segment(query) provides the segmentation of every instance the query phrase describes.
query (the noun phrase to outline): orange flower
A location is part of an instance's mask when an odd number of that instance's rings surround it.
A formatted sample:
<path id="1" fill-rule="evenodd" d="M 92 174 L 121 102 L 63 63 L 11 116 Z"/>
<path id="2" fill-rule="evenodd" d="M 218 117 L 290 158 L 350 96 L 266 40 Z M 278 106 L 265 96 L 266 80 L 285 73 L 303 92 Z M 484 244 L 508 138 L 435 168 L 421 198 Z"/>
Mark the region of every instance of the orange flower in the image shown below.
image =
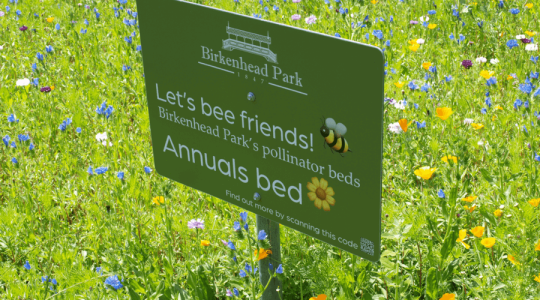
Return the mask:
<path id="1" fill-rule="evenodd" d="M 451 293 L 446 293 L 438 300 L 455 300 L 455 294 Z"/>
<path id="2" fill-rule="evenodd" d="M 471 214 L 474 210 L 475 210 L 477 206 L 475 205 L 471 206 L 471 207 L 466 206 L 468 205 L 464 205 L 464 209 L 468 210 Z"/>
<path id="3" fill-rule="evenodd" d="M 467 230 L 465 229 L 463 229 L 459 231 L 459 238 L 455 241 L 457 242 L 461 242 L 463 246 L 467 249 L 471 248 L 470 247 L 469 245 L 462 241 L 466 238 L 467 234 Z"/>
<path id="4" fill-rule="evenodd" d="M 422 67 L 426 70 L 428 70 L 431 65 L 432 67 L 432 63 L 430 62 L 424 62 L 423 64 L 422 62 Z"/>
<path id="5" fill-rule="evenodd" d="M 494 211 L 494 215 L 497 217 L 501 217 L 502 215 L 502 211 L 500 209 L 496 209 L 498 210 Z"/>
<path id="6" fill-rule="evenodd" d="M 436 168 L 431 168 L 428 166 L 424 166 L 414 171 L 414 174 L 426 180 L 429 180 L 432 176 L 433 174 L 436 170 Z"/>
<path id="7" fill-rule="evenodd" d="M 324 294 L 321 294 L 316 297 L 312 297 L 308 300 L 326 300 L 327 298 L 328 297 Z"/>
<path id="8" fill-rule="evenodd" d="M 469 197 L 462 198 L 462 201 L 470 202 L 474 201 L 477 197 L 478 196 L 467 196 Z"/>
<path id="9" fill-rule="evenodd" d="M 512 75 L 508 75 L 507 78 L 507 80 L 509 80 L 513 79 L 513 76 Z"/>
<path id="10" fill-rule="evenodd" d="M 429 24 L 428 27 L 429 29 L 433 29 L 437 27 L 437 24 Z"/>
<path id="11" fill-rule="evenodd" d="M 458 157 L 450 155 L 449 155 L 442 157 L 442 161 L 448 163 L 450 161 L 454 161 L 452 162 L 457 163 Z"/>
<path id="12" fill-rule="evenodd" d="M 267 258 L 269 253 L 268 253 L 265 249 L 261 248 L 258 250 L 256 249 L 254 253 L 254 255 L 257 261 Z M 270 252 L 271 254 L 271 251 Z"/>
<path id="13" fill-rule="evenodd" d="M 210 242 L 207 240 L 201 240 L 201 246 L 205 246 L 206 247 L 210 245 Z"/>
<path id="14" fill-rule="evenodd" d="M 46 19 L 48 21 L 46 22 L 52 23 L 54 19 L 54 17 L 50 17 Z"/>
<path id="15" fill-rule="evenodd" d="M 515 265 L 521 265 L 521 263 L 516 260 L 514 256 L 510 255 L 507 256 L 508 260 L 509 260 Z"/>
<path id="16" fill-rule="evenodd" d="M 533 207 L 537 207 L 540 203 L 540 198 L 536 198 L 536 199 L 529 200 L 528 203 L 530 203 Z"/>
<path id="17" fill-rule="evenodd" d="M 451 108 L 445 107 L 441 107 L 443 108 L 436 108 L 436 116 L 443 120 L 446 120 L 453 112 Z"/>
<path id="18" fill-rule="evenodd" d="M 406 119 L 400 119 L 398 122 L 400 126 L 404 132 L 407 132 L 408 126 L 408 124 Z"/>
<path id="19" fill-rule="evenodd" d="M 478 226 L 474 228 L 470 231 L 474 234 L 473 235 L 479 238 L 481 238 L 483 235 L 484 231 L 484 227 L 480 226 Z"/>
<path id="20" fill-rule="evenodd" d="M 402 81 L 394 83 L 394 85 L 398 88 L 402 88 L 404 84 L 404 82 L 400 82 Z"/>
<path id="21" fill-rule="evenodd" d="M 487 248 L 492 248 L 496 242 L 496 239 L 492 237 L 488 237 L 490 238 L 486 238 L 482 239 L 481 244 L 485 246 Z"/>
<path id="22" fill-rule="evenodd" d="M 535 250 L 534 248 L 535 251 L 540 251 L 540 239 L 535 246 Z"/>

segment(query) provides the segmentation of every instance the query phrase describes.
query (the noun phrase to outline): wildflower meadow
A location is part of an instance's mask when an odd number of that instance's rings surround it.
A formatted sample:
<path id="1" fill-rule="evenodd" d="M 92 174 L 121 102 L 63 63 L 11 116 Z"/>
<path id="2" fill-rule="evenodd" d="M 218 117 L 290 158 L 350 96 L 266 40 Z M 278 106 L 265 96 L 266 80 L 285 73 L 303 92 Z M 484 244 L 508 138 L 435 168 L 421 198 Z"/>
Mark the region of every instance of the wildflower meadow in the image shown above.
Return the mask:
<path id="1" fill-rule="evenodd" d="M 62 0 L 0 0 L 0 244 L 0 299 L 259 299 L 267 284 L 259 282 L 258 260 L 270 261 L 270 278 L 281 280 L 280 299 L 540 299 L 540 191 L 538 187 L 540 160 L 539 3 L 535 1 L 495 0 L 478 1 L 408 0 L 197 0 L 200 4 L 380 47 L 385 57 L 384 141 L 382 191 L 382 254 L 379 262 L 367 261 L 281 225 L 281 261 L 274 260 L 266 232 L 257 230 L 255 216 L 223 201 L 160 176 L 154 169 L 136 0 L 90 0 L 82 2 Z M 335 64 L 347 64 L 348 58 L 334 52 Z M 349 97 L 362 98 L 363 90 Z"/>

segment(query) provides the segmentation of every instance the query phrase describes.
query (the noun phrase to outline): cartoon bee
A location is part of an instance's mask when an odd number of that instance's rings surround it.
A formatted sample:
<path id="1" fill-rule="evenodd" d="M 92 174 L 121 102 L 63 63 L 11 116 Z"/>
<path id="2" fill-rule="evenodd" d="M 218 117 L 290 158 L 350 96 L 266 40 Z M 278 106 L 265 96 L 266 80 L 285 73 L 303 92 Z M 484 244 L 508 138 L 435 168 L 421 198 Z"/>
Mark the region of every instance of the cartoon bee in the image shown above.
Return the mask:
<path id="1" fill-rule="evenodd" d="M 322 120 L 323 123 L 320 129 L 321 134 L 325 139 L 324 147 L 328 144 L 332 153 L 335 149 L 342 157 L 342 154 L 348 152 L 353 152 L 349 149 L 349 145 L 343 136 L 346 134 L 347 130 L 346 126 L 341 123 L 336 124 L 335 120 L 331 118 L 327 118 L 326 120 Z"/>

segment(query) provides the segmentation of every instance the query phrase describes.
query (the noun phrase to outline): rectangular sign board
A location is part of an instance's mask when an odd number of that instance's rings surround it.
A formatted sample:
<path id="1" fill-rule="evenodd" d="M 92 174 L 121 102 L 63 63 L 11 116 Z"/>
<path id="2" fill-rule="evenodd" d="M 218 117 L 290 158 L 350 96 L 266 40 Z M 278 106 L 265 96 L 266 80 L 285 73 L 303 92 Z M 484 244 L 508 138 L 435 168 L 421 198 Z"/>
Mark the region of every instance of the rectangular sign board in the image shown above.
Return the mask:
<path id="1" fill-rule="evenodd" d="M 371 261 L 378 261 L 380 254 L 381 190 L 382 162 L 382 133 L 384 58 L 379 48 L 183 1 L 169 0 L 137 0 L 155 168 L 159 174 L 219 198 Z"/>

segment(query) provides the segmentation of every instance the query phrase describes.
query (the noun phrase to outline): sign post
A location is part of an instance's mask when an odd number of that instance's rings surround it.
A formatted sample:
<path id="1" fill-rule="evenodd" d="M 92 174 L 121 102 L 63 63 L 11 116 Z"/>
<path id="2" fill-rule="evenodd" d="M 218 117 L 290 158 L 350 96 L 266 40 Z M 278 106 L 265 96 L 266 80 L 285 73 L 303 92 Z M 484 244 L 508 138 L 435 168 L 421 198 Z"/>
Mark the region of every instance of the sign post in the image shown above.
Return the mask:
<path id="1" fill-rule="evenodd" d="M 263 230 L 267 233 L 267 237 L 272 249 L 271 261 L 266 259 L 262 260 L 259 260 L 259 275 L 261 284 L 267 287 L 260 300 L 277 300 L 281 299 L 280 295 L 282 292 L 282 282 L 276 277 L 270 279 L 270 272 L 275 272 L 277 267 L 281 262 L 280 232 L 279 223 L 273 222 L 273 221 L 262 216 L 257 215 L 257 231 Z M 269 262 L 273 265 L 273 270 L 269 270 Z M 269 279 L 271 282 L 267 283 Z"/>
<path id="2" fill-rule="evenodd" d="M 267 228 L 275 248 L 279 243 L 278 227 L 272 225 L 279 223 L 371 261 L 378 261 L 380 254 L 384 57 L 380 49 L 359 43 L 179 0 L 137 0 L 153 151 L 156 171 L 164 176 L 229 202 L 259 215 L 259 228 Z"/>

